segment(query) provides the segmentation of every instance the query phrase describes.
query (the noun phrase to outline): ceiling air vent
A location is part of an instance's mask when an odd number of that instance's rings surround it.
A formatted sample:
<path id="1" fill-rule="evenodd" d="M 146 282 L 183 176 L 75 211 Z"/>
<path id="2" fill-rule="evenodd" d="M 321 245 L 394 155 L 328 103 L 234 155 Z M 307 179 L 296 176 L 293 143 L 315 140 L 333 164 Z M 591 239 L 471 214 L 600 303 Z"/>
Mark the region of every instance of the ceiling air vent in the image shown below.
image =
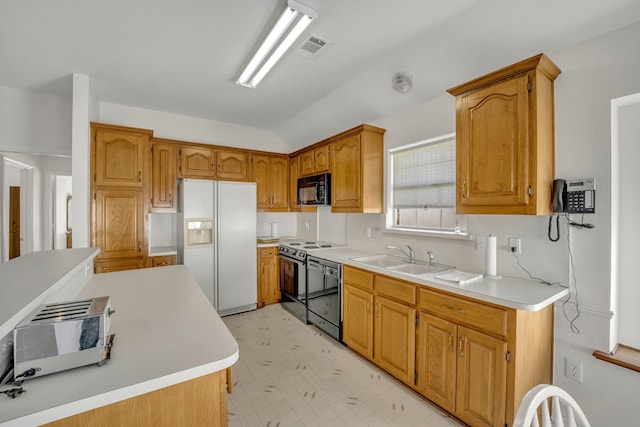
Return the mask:
<path id="1" fill-rule="evenodd" d="M 295 53 L 310 59 L 317 56 L 328 47 L 331 42 L 329 40 L 321 38 L 320 36 L 313 34 L 309 34 L 303 41 L 294 52 Z"/>

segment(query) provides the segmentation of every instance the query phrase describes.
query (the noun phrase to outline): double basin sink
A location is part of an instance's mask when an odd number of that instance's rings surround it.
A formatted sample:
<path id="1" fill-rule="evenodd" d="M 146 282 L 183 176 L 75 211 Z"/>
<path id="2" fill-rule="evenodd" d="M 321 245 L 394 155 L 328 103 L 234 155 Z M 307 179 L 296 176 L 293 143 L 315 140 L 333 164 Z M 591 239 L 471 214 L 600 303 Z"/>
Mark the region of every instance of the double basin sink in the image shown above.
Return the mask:
<path id="1" fill-rule="evenodd" d="M 353 260 L 368 265 L 381 268 L 400 273 L 419 276 L 419 275 L 435 273 L 447 270 L 454 269 L 455 267 L 443 264 L 435 263 L 427 261 L 416 260 L 415 263 L 411 263 L 407 260 L 393 255 L 380 254 L 376 255 L 350 258 Z"/>

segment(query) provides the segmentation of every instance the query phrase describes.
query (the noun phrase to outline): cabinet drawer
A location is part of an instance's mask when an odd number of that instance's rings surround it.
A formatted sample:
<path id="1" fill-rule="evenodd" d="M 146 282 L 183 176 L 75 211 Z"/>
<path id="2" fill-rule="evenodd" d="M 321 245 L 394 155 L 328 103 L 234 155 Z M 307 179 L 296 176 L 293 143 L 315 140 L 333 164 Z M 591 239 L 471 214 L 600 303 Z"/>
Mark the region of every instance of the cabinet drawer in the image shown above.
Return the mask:
<path id="1" fill-rule="evenodd" d="M 176 263 L 176 255 L 168 255 L 164 256 L 157 256 L 151 257 L 151 263 L 152 267 L 158 267 L 162 266 L 175 265 Z"/>
<path id="2" fill-rule="evenodd" d="M 375 284 L 374 286 L 377 294 L 387 296 L 404 302 L 412 305 L 416 305 L 416 286 L 399 280 L 384 276 L 375 275 Z"/>
<path id="3" fill-rule="evenodd" d="M 476 329 L 480 329 L 501 335 L 506 336 L 507 332 L 507 311 L 499 308 L 476 303 L 456 297 L 446 295 L 425 289 L 420 289 L 419 296 L 419 303 L 421 308 L 429 311 L 441 317 L 472 326 Z"/>
<path id="4" fill-rule="evenodd" d="M 274 246 L 272 247 L 262 247 L 258 248 L 258 257 L 261 258 L 269 258 L 274 256 L 277 255 L 278 251 L 278 247 Z"/>
<path id="5" fill-rule="evenodd" d="M 343 282 L 362 288 L 372 290 L 373 288 L 373 273 L 348 266 L 345 265 L 343 269 Z"/>

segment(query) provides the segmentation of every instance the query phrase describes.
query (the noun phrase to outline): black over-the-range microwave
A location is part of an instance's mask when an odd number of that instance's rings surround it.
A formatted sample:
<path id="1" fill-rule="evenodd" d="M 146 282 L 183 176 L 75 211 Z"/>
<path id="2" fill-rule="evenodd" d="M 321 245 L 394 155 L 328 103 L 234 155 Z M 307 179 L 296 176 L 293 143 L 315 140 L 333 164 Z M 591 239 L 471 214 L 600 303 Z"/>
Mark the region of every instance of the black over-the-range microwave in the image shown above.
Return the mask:
<path id="1" fill-rule="evenodd" d="M 331 205 L 331 196 L 330 192 L 331 186 L 331 174 L 326 173 L 317 175 L 299 178 L 297 184 L 297 201 L 298 205 Z"/>

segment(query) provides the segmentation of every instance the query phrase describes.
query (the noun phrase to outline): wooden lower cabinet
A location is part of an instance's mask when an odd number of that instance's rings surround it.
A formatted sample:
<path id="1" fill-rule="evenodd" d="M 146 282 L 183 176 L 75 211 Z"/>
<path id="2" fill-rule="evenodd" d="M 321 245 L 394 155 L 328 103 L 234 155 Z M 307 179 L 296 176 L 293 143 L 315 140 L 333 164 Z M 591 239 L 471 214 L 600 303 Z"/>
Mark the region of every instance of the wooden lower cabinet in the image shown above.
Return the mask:
<path id="1" fill-rule="evenodd" d="M 380 296 L 375 296 L 374 348 L 374 362 L 398 379 L 412 386 L 415 380 L 414 376 L 415 370 L 415 327 L 416 309 Z"/>
<path id="2" fill-rule="evenodd" d="M 111 404 L 43 425 L 45 427 L 78 427 L 91 426 L 95 427 L 120 426 L 154 427 L 187 426 L 205 426 L 218 427 L 227 426 L 227 406 L 226 393 L 228 389 L 227 382 L 227 369 L 217 372 Z"/>
<path id="3" fill-rule="evenodd" d="M 105 273 L 144 268 L 144 262 L 142 258 L 137 257 L 135 258 L 112 259 L 108 260 L 96 260 L 94 263 L 95 273 Z"/>
<path id="4" fill-rule="evenodd" d="M 507 342 L 476 331 L 472 329 L 458 326 L 457 382 L 456 404 L 455 415 L 462 420 L 471 425 L 501 426 L 505 424 L 505 417 L 507 350 Z"/>
<path id="5" fill-rule="evenodd" d="M 538 384 L 552 382 L 553 350 L 553 304 L 535 312 L 518 310 L 483 302 L 345 265 L 343 269 L 343 340 L 345 344 L 465 423 L 471 426 L 508 426 L 512 424 L 518 404 L 529 389 Z"/>
<path id="6" fill-rule="evenodd" d="M 266 305 L 280 302 L 279 276 L 278 247 L 268 247 L 258 248 L 258 253 L 257 257 L 258 261 L 258 308 L 262 308 Z"/>
<path id="7" fill-rule="evenodd" d="M 374 339 L 373 332 L 373 293 L 358 288 L 344 283 L 343 288 L 343 342 L 352 349 L 368 359 L 373 360 L 373 343 Z"/>
<path id="8" fill-rule="evenodd" d="M 159 267 L 172 265 L 176 265 L 177 261 L 177 255 L 164 255 L 162 256 L 155 256 L 149 257 L 149 261 L 150 267 Z"/>

